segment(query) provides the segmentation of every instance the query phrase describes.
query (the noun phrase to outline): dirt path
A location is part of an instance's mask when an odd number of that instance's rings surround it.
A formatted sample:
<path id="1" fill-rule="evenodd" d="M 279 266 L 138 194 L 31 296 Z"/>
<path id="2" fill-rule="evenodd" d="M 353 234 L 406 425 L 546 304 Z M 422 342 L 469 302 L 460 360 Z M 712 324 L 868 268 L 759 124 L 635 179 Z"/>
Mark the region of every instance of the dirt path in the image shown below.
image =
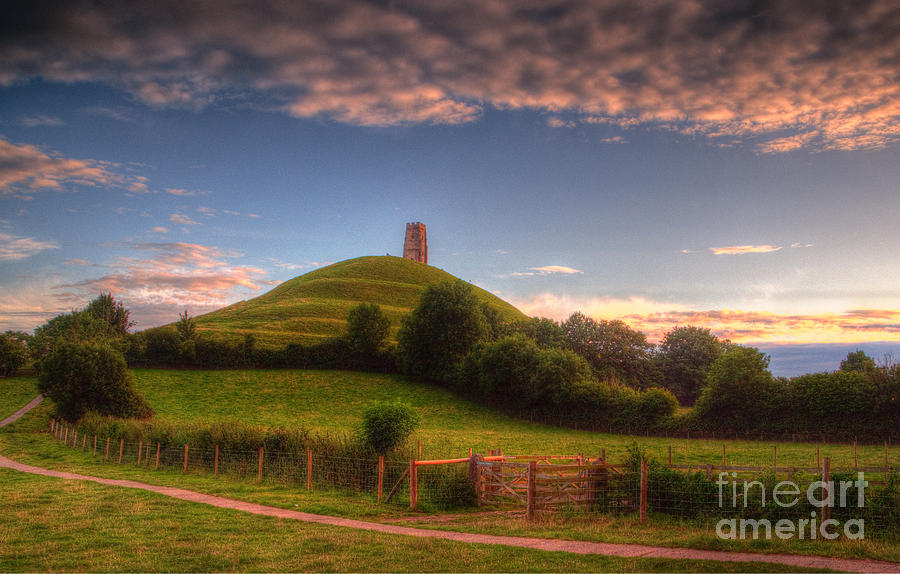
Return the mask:
<path id="1" fill-rule="evenodd" d="M 8 468 L 27 473 L 69 480 L 83 480 L 105 485 L 139 489 L 187 501 L 260 515 L 390 534 L 418 537 L 436 538 L 468 543 L 489 544 L 582 554 L 596 554 L 625 557 L 706 560 L 725 562 L 761 562 L 810 568 L 872 573 L 890 572 L 900 574 L 900 563 L 852 559 L 795 555 L 716 551 L 661 547 L 632 544 L 619 544 L 479 534 L 423 529 L 312 514 L 219 497 L 182 489 L 148 484 L 127 480 L 108 479 L 45 469 L 23 464 L 0 455 L 0 468 Z M 16 414 L 27 412 L 27 407 Z M 35 398 L 34 405 L 41 401 Z M 5 419 L 0 425 L 8 424 Z"/>
<path id="2" fill-rule="evenodd" d="M 0 421 L 0 427 L 2 427 L 11 424 L 20 418 L 43 401 L 43 396 L 40 394 L 26 405 L 8 417 Z"/>

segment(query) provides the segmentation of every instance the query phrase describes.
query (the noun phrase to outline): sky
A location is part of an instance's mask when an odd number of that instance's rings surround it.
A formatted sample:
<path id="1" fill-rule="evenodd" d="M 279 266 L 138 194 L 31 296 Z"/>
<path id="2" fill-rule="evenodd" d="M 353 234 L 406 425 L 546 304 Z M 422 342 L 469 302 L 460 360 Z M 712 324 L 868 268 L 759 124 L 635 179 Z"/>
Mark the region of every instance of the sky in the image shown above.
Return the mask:
<path id="1" fill-rule="evenodd" d="M 337 261 L 364 255 L 401 254 L 405 222 L 422 221 L 428 228 L 429 263 L 501 296 L 530 315 L 563 319 L 578 309 L 597 319 L 622 319 L 655 342 L 676 325 L 699 325 L 733 341 L 773 349 L 797 349 L 871 347 L 900 355 L 900 7 L 893 0 L 852 2 L 527 1 L 383 2 L 101 2 L 4 2 L 0 26 L 0 329 L 32 329 L 58 313 L 81 307 L 102 291 L 126 303 L 138 330 L 174 321 L 184 308 L 194 316 L 265 292 L 287 279 Z"/>

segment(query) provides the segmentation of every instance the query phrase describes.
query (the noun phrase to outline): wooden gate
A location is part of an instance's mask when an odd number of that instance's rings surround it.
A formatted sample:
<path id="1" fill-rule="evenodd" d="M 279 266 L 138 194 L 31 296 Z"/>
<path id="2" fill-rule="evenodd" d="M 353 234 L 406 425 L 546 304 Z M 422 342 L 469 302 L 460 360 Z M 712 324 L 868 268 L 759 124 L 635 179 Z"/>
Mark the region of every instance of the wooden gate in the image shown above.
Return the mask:
<path id="1" fill-rule="evenodd" d="M 575 463 L 563 464 L 552 464 L 549 458 L 533 457 L 537 460 L 523 461 L 517 456 L 515 461 L 486 461 L 477 463 L 476 491 L 479 503 L 492 503 L 509 502 L 524 505 L 531 514 L 534 510 L 566 505 L 581 506 L 590 506 L 600 497 L 607 493 L 611 474 L 620 474 L 620 470 L 603 460 L 585 461 L 577 458 Z"/>

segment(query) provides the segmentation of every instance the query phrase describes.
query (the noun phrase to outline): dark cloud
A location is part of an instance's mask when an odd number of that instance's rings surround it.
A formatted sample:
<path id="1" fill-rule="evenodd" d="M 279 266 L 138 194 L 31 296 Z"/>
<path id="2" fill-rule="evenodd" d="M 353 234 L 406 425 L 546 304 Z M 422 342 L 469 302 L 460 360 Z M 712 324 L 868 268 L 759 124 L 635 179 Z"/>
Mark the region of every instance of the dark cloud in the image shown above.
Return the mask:
<path id="1" fill-rule="evenodd" d="M 485 106 L 503 109 L 525 108 L 570 115 L 552 124 L 563 128 L 578 122 L 630 125 L 643 123 L 731 142 L 738 138 L 771 153 L 803 149 L 850 149 L 882 147 L 900 140 L 900 5 L 890 0 L 859 2 L 694 2 L 572 1 L 490 2 L 463 0 L 455 2 L 136 2 L 101 4 L 72 1 L 5 5 L 0 50 L 0 82 L 8 84 L 36 77 L 59 82 L 98 81 L 116 85 L 150 106 L 199 107 L 249 98 L 299 117 L 321 116 L 352 124 L 461 123 L 477 120 Z"/>

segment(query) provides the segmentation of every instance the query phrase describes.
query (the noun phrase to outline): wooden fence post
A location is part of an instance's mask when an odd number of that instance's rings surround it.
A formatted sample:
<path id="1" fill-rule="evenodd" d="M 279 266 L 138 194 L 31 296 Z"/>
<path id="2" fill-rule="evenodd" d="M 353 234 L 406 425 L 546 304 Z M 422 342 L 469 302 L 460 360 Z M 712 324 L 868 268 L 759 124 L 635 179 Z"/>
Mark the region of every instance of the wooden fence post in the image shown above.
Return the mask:
<path id="1" fill-rule="evenodd" d="M 827 500 L 832 504 L 834 494 L 830 486 L 830 458 L 826 456 L 823 460 L 823 465 L 822 469 L 823 475 L 822 479 L 825 484 L 827 495 Z M 822 521 L 826 520 L 830 518 L 830 507 L 827 503 L 822 509 Z"/>
<path id="2" fill-rule="evenodd" d="M 886 440 L 884 443 L 884 449 L 885 469 L 885 473 L 890 472 L 889 460 L 888 453 L 888 445 Z"/>
<path id="3" fill-rule="evenodd" d="M 384 459 L 383 455 L 379 457 L 378 463 L 377 480 L 377 501 L 380 503 L 382 499 L 383 487 L 384 463 Z"/>
<path id="4" fill-rule="evenodd" d="M 189 447 L 187 443 L 185 445 L 184 453 L 183 468 L 183 472 L 187 472 L 188 462 L 188 453 Z"/>
<path id="5" fill-rule="evenodd" d="M 139 444 L 138 455 L 137 463 L 140 464 L 141 460 L 142 452 L 143 448 L 143 444 L 142 440 L 139 440 Z"/>
<path id="6" fill-rule="evenodd" d="M 483 456 L 477 453 L 470 456 L 469 467 L 469 477 L 473 484 L 476 506 L 480 506 L 482 502 L 481 468 L 478 463 L 483 461 Z"/>
<path id="7" fill-rule="evenodd" d="M 777 445 L 773 445 L 773 473 L 777 473 Z"/>
<path id="8" fill-rule="evenodd" d="M 642 524 L 647 522 L 647 511 L 648 503 L 647 499 L 648 491 L 648 468 L 646 460 L 642 459 L 641 464 L 640 491 L 640 521 Z"/>
<path id="9" fill-rule="evenodd" d="M 118 464 L 121 464 L 123 455 L 124 447 L 124 438 L 123 438 L 121 439 L 120 440 L 120 447 L 118 460 Z"/>
<path id="10" fill-rule="evenodd" d="M 110 437 L 108 437 L 106 443 L 105 456 L 104 460 L 107 461 L 109 460 L 110 439 Z"/>
<path id="11" fill-rule="evenodd" d="M 68 440 L 68 433 L 69 429 L 67 425 L 66 427 L 64 439 L 64 444 L 68 445 L 67 444 Z"/>
<path id="12" fill-rule="evenodd" d="M 417 505 L 418 486 L 417 481 L 417 468 L 416 459 L 411 459 L 409 472 L 410 476 L 410 484 L 409 488 L 410 496 L 410 510 L 415 510 Z"/>
<path id="13" fill-rule="evenodd" d="M 74 429 L 73 432 L 73 441 L 72 445 L 74 449 L 75 448 L 77 447 L 77 429 Z M 855 452 L 855 444 L 854 446 L 854 454 Z"/>
<path id="14" fill-rule="evenodd" d="M 159 467 L 160 453 L 160 444 L 158 441 L 157 445 L 155 461 L 155 468 L 157 471 Z"/>
<path id="15" fill-rule="evenodd" d="M 214 474 L 216 477 L 218 473 L 219 457 L 219 445 L 215 445 L 215 449 L 214 470 Z"/>
<path id="16" fill-rule="evenodd" d="M 854 440 L 853 447 L 854 464 L 854 468 L 858 470 L 858 465 L 857 446 L 857 442 L 858 441 Z"/>
<path id="17" fill-rule="evenodd" d="M 311 491 L 312 485 L 312 456 L 311 449 L 307 449 L 307 489 Z"/>
<path id="18" fill-rule="evenodd" d="M 258 478 L 258 482 L 261 483 L 262 481 L 263 461 L 264 451 L 264 447 L 261 446 L 259 449 L 259 457 Z"/>
<path id="19" fill-rule="evenodd" d="M 536 503 L 536 469 L 537 465 L 536 461 L 531 461 L 529 464 L 527 488 L 527 500 L 526 498 L 527 505 L 526 516 L 527 520 L 533 520 Z"/>
<path id="20" fill-rule="evenodd" d="M 93 455 L 96 456 L 97 446 L 97 437 L 95 434 L 93 437 Z"/>

